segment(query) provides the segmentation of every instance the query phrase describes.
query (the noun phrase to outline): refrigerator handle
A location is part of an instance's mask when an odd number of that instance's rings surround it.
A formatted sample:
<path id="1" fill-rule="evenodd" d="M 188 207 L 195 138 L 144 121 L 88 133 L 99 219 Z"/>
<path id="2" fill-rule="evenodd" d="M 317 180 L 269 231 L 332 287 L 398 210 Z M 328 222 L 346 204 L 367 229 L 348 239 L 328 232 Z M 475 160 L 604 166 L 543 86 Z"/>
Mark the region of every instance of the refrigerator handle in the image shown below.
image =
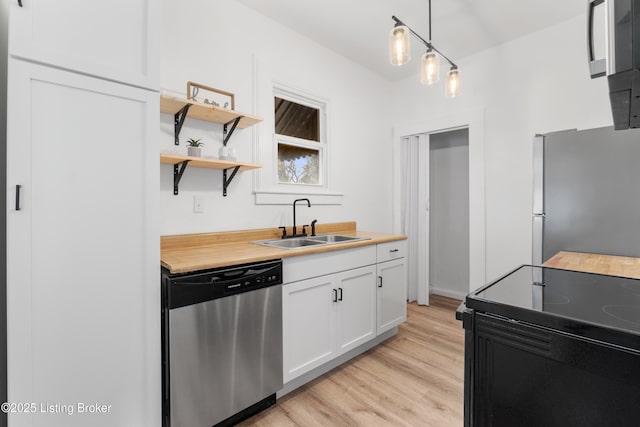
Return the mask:
<path id="1" fill-rule="evenodd" d="M 606 58 L 596 59 L 594 51 L 594 12 L 597 6 L 602 5 L 606 0 L 589 0 L 587 14 L 587 52 L 591 79 L 601 77 L 606 75 Z"/>
<path id="2" fill-rule="evenodd" d="M 533 196 L 532 205 L 533 209 L 532 232 L 532 265 L 539 265 L 542 263 L 543 251 L 543 234 L 545 214 L 544 197 L 544 135 L 535 135 L 533 141 Z"/>
<path id="3" fill-rule="evenodd" d="M 532 265 L 542 265 L 543 261 L 543 253 L 544 231 L 544 222 L 545 218 L 544 214 L 534 214 L 533 218 L 532 229 Z"/>

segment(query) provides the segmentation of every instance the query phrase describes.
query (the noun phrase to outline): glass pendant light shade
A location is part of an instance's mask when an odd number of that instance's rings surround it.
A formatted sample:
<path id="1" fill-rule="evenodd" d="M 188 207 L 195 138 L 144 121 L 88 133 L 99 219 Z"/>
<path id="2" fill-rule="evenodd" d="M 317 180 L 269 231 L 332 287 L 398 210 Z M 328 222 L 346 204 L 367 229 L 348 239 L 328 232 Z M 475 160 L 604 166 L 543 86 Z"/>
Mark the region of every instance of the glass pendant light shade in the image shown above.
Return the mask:
<path id="1" fill-rule="evenodd" d="M 421 83 L 424 85 L 430 85 L 439 81 L 439 59 L 437 55 L 431 50 L 430 50 L 422 56 L 421 73 Z"/>
<path id="2" fill-rule="evenodd" d="M 460 88 L 460 72 L 456 67 L 452 67 L 448 73 L 446 84 L 446 94 L 448 97 L 455 98 L 459 94 Z"/>
<path id="3" fill-rule="evenodd" d="M 390 37 L 390 60 L 391 64 L 400 66 L 406 64 L 410 59 L 410 31 L 406 26 L 400 25 L 402 26 L 396 26 L 391 30 Z"/>

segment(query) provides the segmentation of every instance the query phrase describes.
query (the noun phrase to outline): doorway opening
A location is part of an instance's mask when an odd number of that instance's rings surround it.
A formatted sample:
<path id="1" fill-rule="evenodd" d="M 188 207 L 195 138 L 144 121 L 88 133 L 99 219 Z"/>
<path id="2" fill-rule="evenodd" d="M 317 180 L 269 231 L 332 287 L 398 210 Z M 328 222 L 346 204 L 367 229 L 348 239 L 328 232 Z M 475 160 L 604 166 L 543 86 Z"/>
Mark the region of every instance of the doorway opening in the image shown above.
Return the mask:
<path id="1" fill-rule="evenodd" d="M 402 233 L 408 236 L 408 281 L 407 300 L 428 305 L 430 293 L 461 299 L 468 293 L 470 285 L 470 247 L 469 132 L 468 126 L 456 129 L 413 135 L 401 138 L 403 152 Z"/>
<path id="2" fill-rule="evenodd" d="M 469 292 L 469 147 L 468 128 L 430 135 L 430 182 L 429 201 L 430 210 L 429 232 L 429 289 L 431 293 L 461 299 Z"/>

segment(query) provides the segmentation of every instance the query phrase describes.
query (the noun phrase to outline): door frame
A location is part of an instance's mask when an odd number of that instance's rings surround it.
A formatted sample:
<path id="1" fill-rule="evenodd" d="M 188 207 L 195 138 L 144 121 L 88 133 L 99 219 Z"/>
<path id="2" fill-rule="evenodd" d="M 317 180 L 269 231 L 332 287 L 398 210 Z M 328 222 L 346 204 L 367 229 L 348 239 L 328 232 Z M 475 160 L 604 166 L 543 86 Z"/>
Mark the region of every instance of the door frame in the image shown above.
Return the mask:
<path id="1" fill-rule="evenodd" d="M 480 108 L 462 110 L 458 113 L 429 117 L 428 123 L 416 125 L 398 126 L 393 128 L 393 227 L 395 233 L 401 233 L 402 209 L 402 138 L 419 134 L 432 134 L 465 128 L 469 128 L 469 139 L 468 143 L 469 159 L 469 292 L 486 284 L 486 234 L 485 211 L 485 145 L 484 110 Z"/>

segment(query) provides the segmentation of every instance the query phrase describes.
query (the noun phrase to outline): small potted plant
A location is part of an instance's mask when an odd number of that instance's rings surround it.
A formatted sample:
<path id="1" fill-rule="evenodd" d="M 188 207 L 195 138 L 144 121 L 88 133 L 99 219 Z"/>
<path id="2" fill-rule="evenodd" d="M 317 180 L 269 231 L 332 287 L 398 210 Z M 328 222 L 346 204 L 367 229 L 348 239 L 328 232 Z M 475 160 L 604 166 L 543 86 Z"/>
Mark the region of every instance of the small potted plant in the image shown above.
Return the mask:
<path id="1" fill-rule="evenodd" d="M 195 139 L 191 138 L 187 140 L 188 154 L 188 156 L 195 157 L 201 157 L 201 148 L 199 148 L 205 144 L 201 142 L 200 143 L 201 139 Z"/>

